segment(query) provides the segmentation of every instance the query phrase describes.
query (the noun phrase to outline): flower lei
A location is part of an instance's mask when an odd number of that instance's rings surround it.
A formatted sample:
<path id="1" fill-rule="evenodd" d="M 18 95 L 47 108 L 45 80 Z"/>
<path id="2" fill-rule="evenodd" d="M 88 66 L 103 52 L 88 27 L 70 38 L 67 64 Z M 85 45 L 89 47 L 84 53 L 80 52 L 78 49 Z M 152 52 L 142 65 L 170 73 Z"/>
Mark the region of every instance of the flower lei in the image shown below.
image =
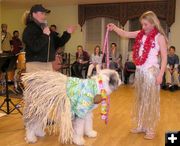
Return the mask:
<path id="1" fill-rule="evenodd" d="M 109 109 L 110 97 L 108 96 L 107 95 L 106 91 L 103 86 L 102 76 L 101 78 L 101 76 L 97 77 L 99 78 L 98 83 L 99 83 L 99 87 L 102 99 L 101 104 L 101 119 L 106 121 L 105 122 L 107 125 L 108 121 L 108 115 Z"/>
<path id="2" fill-rule="evenodd" d="M 101 119 L 104 120 L 105 120 L 105 124 L 109 123 L 108 122 L 108 117 L 110 102 L 110 96 L 107 96 L 106 90 L 104 89 L 103 84 L 102 77 L 99 76 L 99 87 L 102 99 L 101 104 Z M 109 28 L 107 28 L 105 36 L 102 50 L 103 54 L 103 58 L 105 54 L 106 56 L 106 63 L 108 69 L 109 67 L 109 63 L 110 65 L 109 58 L 109 37 L 108 39 L 109 32 Z"/>
<path id="3" fill-rule="evenodd" d="M 155 27 L 147 36 L 146 40 L 144 44 L 144 48 L 143 52 L 141 56 L 139 56 L 139 51 L 141 46 L 143 35 L 145 35 L 145 31 L 143 30 L 140 31 L 137 36 L 135 40 L 135 42 L 133 48 L 133 58 L 135 65 L 143 65 L 146 61 L 148 57 L 150 51 L 152 47 L 152 44 L 154 40 L 156 35 L 158 34 L 158 31 Z"/>

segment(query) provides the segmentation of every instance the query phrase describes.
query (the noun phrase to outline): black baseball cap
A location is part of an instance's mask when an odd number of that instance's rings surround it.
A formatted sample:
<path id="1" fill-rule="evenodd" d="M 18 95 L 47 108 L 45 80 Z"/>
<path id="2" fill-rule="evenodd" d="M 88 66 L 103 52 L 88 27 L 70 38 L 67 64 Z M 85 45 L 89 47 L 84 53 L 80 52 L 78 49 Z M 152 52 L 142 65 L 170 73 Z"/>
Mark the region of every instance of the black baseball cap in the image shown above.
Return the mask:
<path id="1" fill-rule="evenodd" d="M 33 5 L 30 10 L 30 13 L 36 12 L 34 13 L 38 12 L 41 12 L 50 13 L 51 11 L 43 7 L 42 4 L 35 4 L 37 5 Z"/>

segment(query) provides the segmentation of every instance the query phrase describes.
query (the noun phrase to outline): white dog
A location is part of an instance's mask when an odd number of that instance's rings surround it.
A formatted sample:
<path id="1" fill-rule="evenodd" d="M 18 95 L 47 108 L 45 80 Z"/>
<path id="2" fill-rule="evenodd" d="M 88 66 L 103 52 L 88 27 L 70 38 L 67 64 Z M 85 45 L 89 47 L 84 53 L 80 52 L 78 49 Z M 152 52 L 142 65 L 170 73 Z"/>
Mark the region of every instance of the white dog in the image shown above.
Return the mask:
<path id="1" fill-rule="evenodd" d="M 96 98 L 101 93 L 100 88 L 100 79 L 101 81 L 101 87 L 106 90 L 107 95 L 110 95 L 121 83 L 119 76 L 117 72 L 109 69 L 101 70 L 98 75 L 94 76 L 90 79 L 81 79 L 68 77 L 60 73 L 47 71 L 43 71 L 32 73 L 28 73 L 24 75 L 22 79 L 24 83 L 25 87 L 24 94 L 25 105 L 24 110 L 24 120 L 26 128 L 26 141 L 29 143 L 34 143 L 37 141 L 37 137 L 41 137 L 45 136 L 45 128 L 47 128 L 51 133 L 55 133 L 59 131 L 59 140 L 64 143 L 72 142 L 78 145 L 84 145 L 85 142 L 83 136 L 85 135 L 89 137 L 97 137 L 97 132 L 93 130 L 92 110 L 95 108 L 96 103 L 100 103 L 100 99 Z M 56 123 L 51 125 L 47 126 L 48 119 Z"/>

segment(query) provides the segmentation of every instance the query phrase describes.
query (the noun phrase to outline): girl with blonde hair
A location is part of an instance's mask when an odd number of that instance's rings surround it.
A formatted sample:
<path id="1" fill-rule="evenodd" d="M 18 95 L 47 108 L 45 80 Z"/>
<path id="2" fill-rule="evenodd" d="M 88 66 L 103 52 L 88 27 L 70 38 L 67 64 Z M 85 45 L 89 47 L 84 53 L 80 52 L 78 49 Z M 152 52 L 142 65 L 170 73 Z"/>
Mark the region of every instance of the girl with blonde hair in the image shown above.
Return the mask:
<path id="1" fill-rule="evenodd" d="M 91 59 L 90 64 L 88 68 L 88 71 L 87 76 L 90 78 L 92 74 L 94 68 L 95 68 L 97 73 L 99 73 L 100 69 L 101 71 L 102 61 L 102 55 L 101 50 L 99 45 L 96 45 L 94 49 L 94 53 L 91 55 Z"/>
<path id="2" fill-rule="evenodd" d="M 125 31 L 115 25 L 111 23 L 107 25 L 110 31 L 115 31 L 119 36 L 129 38 L 135 38 L 135 42 L 133 48 L 133 59 L 136 66 L 135 81 L 135 87 L 136 95 L 135 102 L 133 110 L 133 121 L 136 127 L 131 130 L 132 133 L 145 133 L 144 139 L 153 139 L 155 136 L 155 132 L 158 121 L 160 117 L 160 85 L 162 82 L 164 72 L 166 67 L 167 61 L 167 38 L 161 25 L 155 13 L 151 11 L 146 11 L 148 12 L 143 13 L 140 18 L 140 22 L 142 26 L 142 30 L 135 31 L 131 32 Z M 158 57 L 159 53 L 161 57 L 161 66 L 158 62 Z"/>

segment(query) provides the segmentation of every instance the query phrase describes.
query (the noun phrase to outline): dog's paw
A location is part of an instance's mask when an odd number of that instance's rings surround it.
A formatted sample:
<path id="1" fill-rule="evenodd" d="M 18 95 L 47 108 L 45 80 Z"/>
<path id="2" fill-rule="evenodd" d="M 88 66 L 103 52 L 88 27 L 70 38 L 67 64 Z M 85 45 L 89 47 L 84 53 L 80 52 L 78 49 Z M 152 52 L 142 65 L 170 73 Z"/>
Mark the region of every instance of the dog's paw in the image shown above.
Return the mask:
<path id="1" fill-rule="evenodd" d="M 37 137 L 35 136 L 31 137 L 25 137 L 25 141 L 28 143 L 36 143 L 37 141 Z"/>
<path id="2" fill-rule="evenodd" d="M 93 130 L 91 131 L 89 131 L 85 132 L 85 135 L 91 138 L 95 138 L 97 136 L 97 132 Z"/>
<path id="3" fill-rule="evenodd" d="M 42 131 L 36 131 L 35 134 L 36 136 L 41 137 L 43 137 L 47 134 L 45 132 L 41 130 Z"/>
<path id="4" fill-rule="evenodd" d="M 77 145 L 80 145 L 81 146 L 85 144 L 85 141 L 83 137 L 75 136 L 73 138 L 73 143 Z"/>

